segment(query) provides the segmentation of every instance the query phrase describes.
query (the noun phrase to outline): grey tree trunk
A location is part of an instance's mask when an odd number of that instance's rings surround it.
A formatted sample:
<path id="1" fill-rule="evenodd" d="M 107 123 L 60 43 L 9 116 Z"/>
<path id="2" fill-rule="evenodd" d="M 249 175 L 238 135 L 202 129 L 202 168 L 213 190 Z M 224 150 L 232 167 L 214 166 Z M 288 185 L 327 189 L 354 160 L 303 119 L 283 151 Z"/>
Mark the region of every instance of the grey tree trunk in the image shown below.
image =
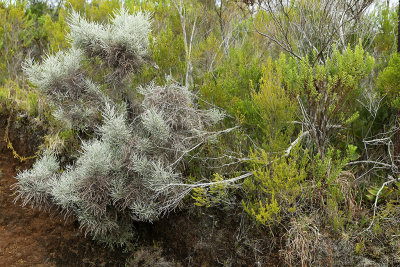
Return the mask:
<path id="1" fill-rule="evenodd" d="M 397 132 L 395 136 L 394 145 L 394 151 L 395 161 L 396 166 L 399 166 L 400 164 L 399 155 L 400 157 L 400 132 Z M 397 52 L 400 53 L 400 0 L 399 0 L 398 19 L 398 27 L 397 46 Z M 399 127 L 400 123 L 400 108 L 398 111 L 397 109 L 396 122 L 397 127 Z"/>

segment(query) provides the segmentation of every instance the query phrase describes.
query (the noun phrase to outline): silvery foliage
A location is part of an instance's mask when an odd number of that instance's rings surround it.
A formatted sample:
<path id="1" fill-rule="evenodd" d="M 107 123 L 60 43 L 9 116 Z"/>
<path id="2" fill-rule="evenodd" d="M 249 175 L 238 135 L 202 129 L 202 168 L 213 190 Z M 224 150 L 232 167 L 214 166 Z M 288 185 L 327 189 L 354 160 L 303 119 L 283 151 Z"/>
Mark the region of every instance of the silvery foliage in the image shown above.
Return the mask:
<path id="1" fill-rule="evenodd" d="M 141 65 L 148 60 L 148 52 L 149 42 L 148 37 L 151 31 L 150 15 L 148 13 L 138 12 L 130 15 L 126 9 L 122 8 L 114 13 L 108 25 L 88 21 L 75 12 L 71 16 L 69 23 L 70 31 L 69 38 L 72 42 L 72 46 L 83 50 L 86 55 L 90 57 L 97 57 L 101 58 L 104 64 L 113 68 L 113 72 L 109 73 L 106 78 L 108 83 L 113 84 L 119 84 L 127 74 L 138 71 Z M 117 56 L 122 54 L 124 56 Z"/>
<path id="2" fill-rule="evenodd" d="M 17 199 L 22 199 L 23 207 L 29 203 L 33 205 L 31 206 L 42 208 L 47 208 L 49 204 L 49 194 L 50 186 L 49 182 L 56 174 L 60 167 L 55 156 L 49 152 L 45 152 L 42 156 L 33 166 L 32 169 L 21 172 L 17 175 L 18 183 L 17 191 L 18 195 Z"/>
<path id="3" fill-rule="evenodd" d="M 170 80 L 163 87 L 152 83 L 137 89 L 142 96 L 133 104 L 122 99 L 111 100 L 113 87 L 103 90 L 89 79 L 79 63 L 90 52 L 108 49 L 116 43 L 125 47 L 124 53 L 135 54 L 135 58 L 146 56 L 147 36 L 150 30 L 148 15 L 141 13 L 130 15 L 122 8 L 111 21 L 111 25 L 102 25 L 84 20 L 77 13 L 73 13 L 70 20 L 71 32 L 70 37 L 74 47 L 70 51 L 47 57 L 42 64 L 26 63 L 25 71 L 29 77 L 52 101 L 58 108 L 55 114 L 62 120 L 69 121 L 71 128 L 88 127 L 94 134 L 82 141 L 79 157 L 71 164 L 61 166 L 56 159 L 66 155 L 55 155 L 50 152 L 45 153 L 35 164 L 31 170 L 20 172 L 17 176 L 17 192 L 24 205 L 28 203 L 40 207 L 55 207 L 77 218 L 85 232 L 97 240 L 113 245 L 125 245 L 133 236 L 132 225 L 134 221 L 152 222 L 177 207 L 184 196 L 180 187 L 171 185 L 184 184 L 187 178 L 182 175 L 188 154 L 215 135 L 206 130 L 225 117 L 222 113 L 216 110 L 200 110 L 196 105 L 196 97 L 187 89 Z M 91 47 L 89 51 L 82 52 L 85 46 Z M 76 64 L 71 64 L 71 57 L 76 59 Z M 97 114 L 100 119 L 96 120 L 91 119 Z M 128 114 L 128 110 L 135 110 L 134 114 Z M 87 107 L 83 101 L 90 101 Z M 87 111 L 91 106 L 93 113 Z"/>
<path id="4" fill-rule="evenodd" d="M 143 113 L 141 114 L 141 118 L 143 125 L 144 129 L 158 141 L 161 143 L 167 143 L 170 136 L 170 129 L 166 122 L 165 117 L 165 115 L 160 111 L 158 111 L 152 107 L 151 107 Z"/>
<path id="5" fill-rule="evenodd" d="M 151 31 L 150 16 L 148 13 L 138 12 L 135 14 L 131 14 L 126 10 L 122 8 L 115 13 L 109 24 L 105 25 L 98 23 L 88 21 L 77 12 L 73 12 L 69 21 L 70 32 L 69 37 L 72 41 L 73 46 L 85 49 L 89 49 L 94 52 L 110 51 L 115 45 L 120 45 L 126 47 L 129 52 L 137 55 L 138 56 L 147 56 L 147 52 L 149 44 L 148 37 Z"/>
<path id="6" fill-rule="evenodd" d="M 100 101 L 106 102 L 110 99 L 101 91 L 100 87 L 85 76 L 82 70 L 83 51 L 76 48 L 72 48 L 65 52 L 60 52 L 54 55 L 47 55 L 41 64 L 33 62 L 33 59 L 28 59 L 23 65 L 24 72 L 32 83 L 37 86 L 40 91 L 48 97 L 55 109 L 53 115 L 65 124 L 68 129 L 77 126 L 84 129 L 93 126 L 98 120 L 99 111 L 96 103 Z"/>
<path id="7" fill-rule="evenodd" d="M 73 75 L 79 71 L 81 62 L 82 52 L 80 49 L 73 49 L 53 55 L 47 55 L 44 60 L 43 64 L 38 64 L 34 62 L 30 57 L 23 66 L 24 71 L 32 83 L 38 86 L 38 88 L 46 93 L 51 93 L 52 87 L 55 83 L 59 82 L 59 80 L 63 79 L 67 76 Z M 56 94 L 61 94 L 64 92 L 57 91 Z"/>
<path id="8" fill-rule="evenodd" d="M 144 13 L 140 12 L 134 15 L 129 14 L 125 9 L 122 9 L 117 12 L 112 20 L 112 24 L 111 29 L 112 35 L 111 46 L 113 43 L 117 43 L 125 45 L 130 52 L 140 56 L 146 56 L 149 44 L 148 37 L 151 31 L 150 16 L 148 13 Z"/>

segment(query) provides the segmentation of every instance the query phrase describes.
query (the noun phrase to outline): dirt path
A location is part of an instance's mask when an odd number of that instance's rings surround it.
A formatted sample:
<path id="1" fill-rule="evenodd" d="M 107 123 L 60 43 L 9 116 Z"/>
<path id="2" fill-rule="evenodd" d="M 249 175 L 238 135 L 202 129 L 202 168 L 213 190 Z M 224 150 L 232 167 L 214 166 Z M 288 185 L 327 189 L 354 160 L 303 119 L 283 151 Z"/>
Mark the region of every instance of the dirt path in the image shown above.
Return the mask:
<path id="1" fill-rule="evenodd" d="M 16 182 L 15 176 L 18 168 L 25 169 L 30 163 L 22 164 L 15 159 L 3 140 L 4 132 L 0 124 L 0 169 L 2 173 L 0 176 L 0 266 L 117 266 L 123 266 L 125 257 L 120 253 L 111 251 L 82 236 L 73 222 L 65 223 L 59 218 L 52 217 L 48 214 L 37 210 L 33 210 L 29 207 L 21 207 L 20 203 L 14 204 L 14 197 L 10 186 Z"/>

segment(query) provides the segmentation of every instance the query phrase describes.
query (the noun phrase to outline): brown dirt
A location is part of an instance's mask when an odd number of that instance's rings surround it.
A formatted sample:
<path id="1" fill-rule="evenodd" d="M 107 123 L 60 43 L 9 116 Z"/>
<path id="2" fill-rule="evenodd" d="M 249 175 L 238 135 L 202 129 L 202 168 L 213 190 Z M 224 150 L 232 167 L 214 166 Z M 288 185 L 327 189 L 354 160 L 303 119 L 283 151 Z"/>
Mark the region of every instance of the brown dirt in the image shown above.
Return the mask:
<path id="1" fill-rule="evenodd" d="M 22 170 L 30 167 L 33 161 L 22 163 L 15 159 L 3 140 L 8 118 L 0 115 L 0 169 L 3 173 L 0 177 L 0 266 L 155 266 L 254 266 L 255 262 L 262 262 L 262 266 L 281 266 L 279 257 L 273 256 L 266 260 L 265 256 L 257 252 L 259 246 L 247 238 L 247 234 L 239 232 L 240 216 L 234 215 L 241 213 L 232 213 L 206 209 L 190 209 L 171 214 L 167 217 L 153 224 L 138 223 L 134 226 L 139 236 L 137 251 L 130 254 L 125 254 L 118 250 L 113 251 L 98 244 L 82 235 L 79 231 L 77 222 L 71 221 L 65 223 L 63 217 L 55 217 L 46 212 L 35 210 L 30 207 L 21 207 L 21 203 L 14 203 L 14 196 L 11 186 L 18 181 L 14 178 L 18 170 Z M 32 125 L 25 119 L 17 119 L 13 118 L 9 136 L 17 152 L 23 156 L 31 156 L 40 144 L 40 134 L 41 130 Z M 278 255 L 274 251 L 271 255 Z"/>
<path id="2" fill-rule="evenodd" d="M 16 181 L 15 176 L 18 169 L 24 169 L 30 166 L 31 162 L 22 163 L 15 159 L 3 140 L 5 127 L 7 122 L 5 117 L 0 116 L 0 169 L 2 173 L 0 177 L 0 266 L 123 266 L 127 256 L 117 251 L 113 252 L 84 237 L 78 230 L 77 226 L 73 221 L 64 223 L 62 218 L 51 217 L 48 213 L 34 210 L 29 207 L 21 207 L 21 203 L 14 203 L 14 196 L 11 187 Z M 27 139 L 26 127 L 19 127 L 14 122 L 12 129 L 10 127 L 10 137 L 16 150 L 24 156 L 30 156 L 33 150 L 26 144 L 38 144 L 37 140 L 32 141 L 33 135 Z M 25 147 L 20 146 L 25 143 Z"/>

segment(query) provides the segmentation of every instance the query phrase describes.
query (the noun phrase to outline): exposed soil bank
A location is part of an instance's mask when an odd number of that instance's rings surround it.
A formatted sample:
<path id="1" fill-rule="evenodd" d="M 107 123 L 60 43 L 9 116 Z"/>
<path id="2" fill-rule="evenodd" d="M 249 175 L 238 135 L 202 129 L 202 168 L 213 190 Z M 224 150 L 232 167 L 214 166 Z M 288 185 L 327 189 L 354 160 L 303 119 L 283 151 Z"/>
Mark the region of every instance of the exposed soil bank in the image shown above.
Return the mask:
<path id="1" fill-rule="evenodd" d="M 247 229 L 241 229 L 241 218 L 240 213 L 232 213 L 209 209 L 205 210 L 200 208 L 181 211 L 172 214 L 153 224 L 139 223 L 135 225 L 138 236 L 136 252 L 124 253 L 120 250 L 113 250 L 104 247 L 84 236 L 79 230 L 79 224 L 71 220 L 65 223 L 63 218 L 29 207 L 22 207 L 20 202 L 14 203 L 15 195 L 10 187 L 18 181 L 14 178 L 18 171 L 26 169 L 32 165 L 33 161 L 21 162 L 13 156 L 12 152 L 4 141 L 4 136 L 8 118 L 0 115 L 0 169 L 3 173 L 0 177 L 0 266 L 140 266 L 144 267 L 165 266 L 256 266 L 258 261 L 263 266 L 278 266 L 283 264 L 277 253 L 271 251 L 268 260 L 257 252 L 258 245 L 247 239 Z M 9 137 L 16 151 L 22 156 L 32 156 L 41 142 L 41 130 L 29 124 L 25 118 L 12 118 L 9 130 Z M 266 242 L 265 238 L 261 238 L 262 243 Z M 262 247 L 266 244 L 258 244 Z"/>
<path id="2" fill-rule="evenodd" d="M 32 162 L 22 163 L 13 157 L 11 150 L 7 148 L 4 137 L 8 117 L 0 117 L 0 169 L 2 173 L 0 177 L 0 266 L 124 266 L 126 256 L 118 252 L 113 252 L 84 237 L 73 222 L 64 223 L 63 219 L 52 216 L 46 212 L 34 210 L 29 207 L 21 207 L 21 203 L 14 203 L 14 196 L 11 187 L 16 181 L 15 176 L 17 172 L 30 166 Z M 40 140 L 35 140 L 34 132 L 27 132 L 27 127 L 13 123 L 10 129 L 9 136 L 16 151 L 22 156 L 31 156 Z"/>

